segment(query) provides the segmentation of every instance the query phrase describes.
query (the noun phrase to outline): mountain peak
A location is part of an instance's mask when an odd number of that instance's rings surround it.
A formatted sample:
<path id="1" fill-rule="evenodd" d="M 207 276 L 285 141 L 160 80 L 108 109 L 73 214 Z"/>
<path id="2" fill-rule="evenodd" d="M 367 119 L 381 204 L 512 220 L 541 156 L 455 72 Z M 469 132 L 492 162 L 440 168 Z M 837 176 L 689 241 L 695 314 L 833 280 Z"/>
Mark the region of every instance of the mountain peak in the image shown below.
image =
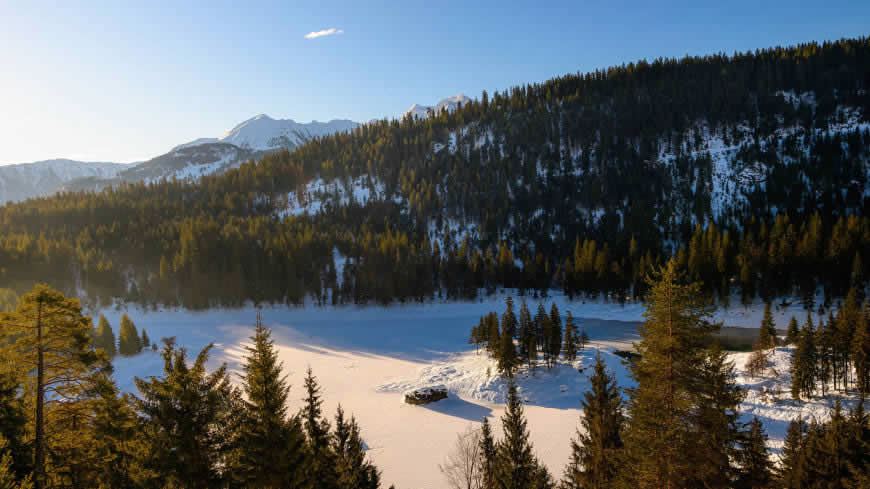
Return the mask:
<path id="1" fill-rule="evenodd" d="M 445 98 L 441 100 L 434 106 L 426 106 L 414 103 L 402 116 L 402 119 L 409 117 L 427 118 L 431 112 L 437 114 L 446 109 L 449 113 L 455 110 L 459 107 L 469 103 L 473 100 L 462 93 Z"/>

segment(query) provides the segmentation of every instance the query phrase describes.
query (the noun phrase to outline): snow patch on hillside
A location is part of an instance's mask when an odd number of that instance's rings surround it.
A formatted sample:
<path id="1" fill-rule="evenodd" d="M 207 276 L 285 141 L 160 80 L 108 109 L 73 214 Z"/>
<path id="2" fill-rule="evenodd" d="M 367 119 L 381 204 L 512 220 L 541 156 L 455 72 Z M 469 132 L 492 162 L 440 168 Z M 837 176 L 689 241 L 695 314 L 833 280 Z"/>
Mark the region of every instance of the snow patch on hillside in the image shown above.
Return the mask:
<path id="1" fill-rule="evenodd" d="M 329 206 L 336 207 L 348 205 L 352 202 L 362 206 L 377 201 L 389 201 L 384 184 L 377 179 L 366 175 L 347 180 L 338 179 L 327 182 L 321 178 L 317 178 L 311 181 L 299 192 L 291 192 L 286 195 L 284 202 L 280 205 L 277 217 L 282 219 L 288 216 L 315 215 L 323 211 Z M 399 197 L 394 197 L 391 201 L 397 204 L 405 202 Z"/>

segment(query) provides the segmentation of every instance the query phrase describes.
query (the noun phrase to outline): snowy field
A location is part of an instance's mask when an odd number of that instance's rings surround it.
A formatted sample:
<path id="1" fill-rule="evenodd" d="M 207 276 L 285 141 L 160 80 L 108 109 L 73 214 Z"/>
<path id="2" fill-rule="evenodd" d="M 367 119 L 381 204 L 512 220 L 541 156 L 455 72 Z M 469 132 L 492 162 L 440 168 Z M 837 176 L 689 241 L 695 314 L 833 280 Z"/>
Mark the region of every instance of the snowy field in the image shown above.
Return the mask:
<path id="1" fill-rule="evenodd" d="M 371 457 L 383 471 L 384 482 L 402 488 L 444 488 L 444 481 L 438 469 L 458 433 L 485 416 L 496 422 L 502 414 L 506 385 L 496 374 L 495 365 L 468 345 L 468 334 L 481 315 L 493 310 L 503 311 L 503 295 L 474 302 L 452 302 L 389 306 L 306 308 L 264 307 L 263 320 L 271 329 L 291 384 L 292 410 L 301 407 L 302 379 L 309 364 L 323 387 L 325 412 L 331 416 L 339 403 L 358 418 Z M 595 348 L 599 349 L 622 387 L 631 386 L 626 367 L 613 351 L 629 349 L 638 338 L 636 326 L 642 320 L 643 306 L 636 303 L 623 306 L 596 301 L 572 302 L 559 295 L 544 300 L 546 305 L 555 300 L 563 317 L 568 309 L 593 340 L 573 366 L 563 362 L 551 371 L 540 365 L 534 372 L 524 370 L 519 373 L 519 389 L 526 403 L 526 412 L 536 452 L 558 478 L 569 458 L 569 443 L 578 425 L 579 398 L 588 387 Z M 144 327 L 153 341 L 172 336 L 194 356 L 205 344 L 215 343 L 211 366 L 226 362 L 237 372 L 257 312 L 252 306 L 244 309 L 195 312 L 170 310 L 145 312 L 133 308 L 127 311 L 139 328 Z M 760 390 L 748 397 L 743 407 L 747 414 L 758 415 L 768 426 L 773 447 L 779 445 L 790 416 L 820 414 L 828 401 L 805 406 L 760 395 L 761 388 L 770 389 L 789 380 L 782 374 L 779 379 L 739 377 L 740 382 Z M 137 357 L 116 359 L 116 378 L 123 389 L 134 392 L 133 376 L 160 375 L 163 361 L 157 353 L 146 352 Z M 430 405 L 413 406 L 402 403 L 402 393 L 409 388 L 446 384 L 450 398 Z M 758 327 L 762 309 L 738 307 L 720 313 L 719 318 L 730 326 Z M 795 306 L 794 311 L 776 312 L 778 326 L 784 327 L 792 313 L 801 318 L 806 315 Z M 780 374 L 789 354 L 778 349 L 772 360 Z M 122 310 L 103 311 L 116 330 Z M 734 353 L 735 364 L 742 370 L 746 354 Z M 534 311 L 537 301 L 528 298 L 529 308 Z M 782 397 L 788 397 L 787 383 Z"/>

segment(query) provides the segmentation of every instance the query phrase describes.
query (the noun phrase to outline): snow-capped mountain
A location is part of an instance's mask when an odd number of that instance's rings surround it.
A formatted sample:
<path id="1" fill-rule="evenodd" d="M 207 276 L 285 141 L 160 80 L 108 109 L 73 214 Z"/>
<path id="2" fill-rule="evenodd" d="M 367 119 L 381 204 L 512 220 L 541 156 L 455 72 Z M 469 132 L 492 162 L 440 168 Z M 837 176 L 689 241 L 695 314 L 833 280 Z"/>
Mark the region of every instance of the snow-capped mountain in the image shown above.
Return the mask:
<path id="1" fill-rule="evenodd" d="M 174 179 L 190 181 L 194 181 L 205 175 L 220 174 L 239 166 L 244 162 L 262 156 L 263 152 L 255 152 L 227 143 L 207 143 L 194 146 L 176 148 L 165 154 L 123 170 L 108 178 L 90 177 L 76 179 L 63 184 L 62 191 L 98 191 L 124 182 L 131 183 L 139 182 L 152 183 L 165 179 L 170 180 Z"/>
<path id="2" fill-rule="evenodd" d="M 51 194 L 57 191 L 62 185 L 73 180 L 83 178 L 112 178 L 125 169 L 130 168 L 131 164 L 99 162 L 86 162 L 63 159 L 49 160 L 29 163 L 0 166 L 0 206 L 8 201 L 18 201 L 33 197 Z"/>
<path id="3" fill-rule="evenodd" d="M 237 125 L 218 138 L 202 138 L 177 146 L 173 150 L 205 144 L 218 142 L 231 144 L 252 151 L 266 151 L 284 148 L 293 148 L 311 138 L 352 130 L 360 125 L 350 120 L 332 120 L 328 122 L 313 121 L 309 123 L 298 123 L 291 119 L 274 119 L 264 114 L 260 114 Z"/>
<path id="4" fill-rule="evenodd" d="M 449 112 L 456 110 L 457 108 L 470 102 L 472 99 L 462 94 L 461 94 L 443 99 L 434 106 L 426 106 L 418 104 L 413 105 L 402 115 L 402 119 L 410 117 L 427 118 L 431 114 L 436 114 L 445 109 Z"/>

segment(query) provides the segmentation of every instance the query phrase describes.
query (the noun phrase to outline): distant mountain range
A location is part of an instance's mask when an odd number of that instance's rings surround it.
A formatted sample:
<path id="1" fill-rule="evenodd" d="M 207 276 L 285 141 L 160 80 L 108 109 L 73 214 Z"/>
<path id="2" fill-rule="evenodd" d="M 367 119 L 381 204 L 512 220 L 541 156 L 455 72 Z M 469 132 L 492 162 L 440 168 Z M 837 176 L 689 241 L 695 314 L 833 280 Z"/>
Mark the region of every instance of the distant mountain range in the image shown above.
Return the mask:
<path id="1" fill-rule="evenodd" d="M 300 123 L 290 119 L 274 119 L 263 113 L 236 125 L 220 137 L 205 137 L 175 146 L 167 153 L 142 162 L 131 163 L 89 162 L 61 159 L 0 166 L 0 206 L 8 201 L 19 201 L 63 191 L 97 191 L 126 182 L 154 182 L 165 179 L 195 180 L 205 175 L 222 173 L 251 159 L 255 159 L 269 152 L 285 148 L 291 150 L 313 138 L 356 129 L 360 124 L 350 120 L 340 119 L 323 122 Z M 434 106 L 412 105 L 401 117 L 414 117 L 425 118 L 444 109 L 452 111 L 472 99 L 460 94 L 442 100 Z"/>

